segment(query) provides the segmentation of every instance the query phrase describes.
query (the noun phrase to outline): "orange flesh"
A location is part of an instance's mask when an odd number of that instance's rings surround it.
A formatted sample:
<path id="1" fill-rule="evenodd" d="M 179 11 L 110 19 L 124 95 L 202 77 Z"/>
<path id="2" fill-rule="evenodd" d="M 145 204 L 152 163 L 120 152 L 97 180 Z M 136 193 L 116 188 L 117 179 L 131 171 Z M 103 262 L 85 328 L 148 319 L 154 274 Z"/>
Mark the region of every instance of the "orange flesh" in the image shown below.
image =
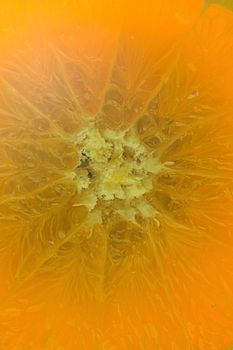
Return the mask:
<path id="1" fill-rule="evenodd" d="M 232 113 L 233 109 L 232 70 L 233 44 L 233 14 L 224 8 L 212 5 L 205 9 L 200 0 L 153 1 L 119 1 L 82 0 L 66 2 L 44 1 L 43 6 L 29 1 L 3 4 L 0 16 L 0 160 L 0 349 L 13 350 L 93 350 L 228 350 L 233 344 L 233 220 L 233 136 Z M 91 228 L 84 223 L 90 213 L 84 205 L 77 206 L 81 197 L 74 182 L 67 174 L 75 169 L 80 156 L 73 139 L 92 118 L 100 128 L 115 130 L 135 129 L 143 145 L 164 163 L 170 164 L 166 170 L 154 176 L 153 189 L 143 197 L 160 213 L 154 218 L 137 217 L 136 223 L 126 220 L 113 221 L 111 216 L 104 224 L 98 224 Z M 114 209 L 117 201 L 109 203 Z"/>

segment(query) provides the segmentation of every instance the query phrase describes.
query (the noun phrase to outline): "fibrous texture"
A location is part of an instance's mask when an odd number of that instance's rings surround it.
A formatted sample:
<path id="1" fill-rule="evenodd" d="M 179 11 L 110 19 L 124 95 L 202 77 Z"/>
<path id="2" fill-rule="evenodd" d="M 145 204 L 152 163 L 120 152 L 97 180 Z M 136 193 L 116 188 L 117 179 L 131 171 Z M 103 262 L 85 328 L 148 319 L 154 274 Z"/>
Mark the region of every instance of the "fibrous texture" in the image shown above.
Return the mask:
<path id="1" fill-rule="evenodd" d="M 233 14 L 227 9 L 197 0 L 115 1 L 95 0 L 23 2 L 15 1 L 2 4 L 0 15 L 0 292 L 0 350 L 229 350 L 233 344 L 233 161 L 233 67 Z"/>

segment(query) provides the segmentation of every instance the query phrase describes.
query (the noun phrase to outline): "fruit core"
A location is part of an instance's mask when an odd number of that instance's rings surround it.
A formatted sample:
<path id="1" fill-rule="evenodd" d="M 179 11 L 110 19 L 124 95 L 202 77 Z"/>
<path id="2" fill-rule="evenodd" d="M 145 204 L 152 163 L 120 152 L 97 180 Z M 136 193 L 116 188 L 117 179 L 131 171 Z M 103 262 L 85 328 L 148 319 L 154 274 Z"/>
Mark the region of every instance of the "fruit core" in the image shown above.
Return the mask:
<path id="1" fill-rule="evenodd" d="M 116 218 L 134 222 L 136 217 L 139 216 L 150 218 L 155 216 L 156 212 L 155 208 L 151 205 L 147 199 L 147 195 L 153 188 L 153 182 L 154 176 L 162 170 L 163 166 L 153 154 L 141 141 L 134 129 L 127 130 L 105 129 L 102 130 L 94 125 L 90 125 L 81 130 L 76 136 L 76 144 L 80 158 L 75 172 L 78 190 L 80 197 L 80 204 L 85 206 L 88 210 L 89 214 L 87 220 L 89 225 L 101 224 L 107 222 L 109 218 L 113 219 Z"/>

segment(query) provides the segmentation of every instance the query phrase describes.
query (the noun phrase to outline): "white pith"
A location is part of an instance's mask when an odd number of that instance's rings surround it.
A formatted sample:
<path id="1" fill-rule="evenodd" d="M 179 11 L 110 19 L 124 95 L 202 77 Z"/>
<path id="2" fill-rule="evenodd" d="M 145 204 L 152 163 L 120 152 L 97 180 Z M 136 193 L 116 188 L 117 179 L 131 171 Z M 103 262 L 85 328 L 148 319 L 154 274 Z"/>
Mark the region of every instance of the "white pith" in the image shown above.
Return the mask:
<path id="1" fill-rule="evenodd" d="M 76 175 L 77 186 L 80 197 L 79 205 L 84 205 L 88 210 L 87 223 L 91 226 L 98 224 L 103 224 L 110 217 L 135 222 L 135 217 L 140 216 L 147 218 L 155 217 L 157 210 L 146 200 L 146 194 L 150 192 L 153 188 L 153 180 L 156 174 L 160 173 L 164 167 L 151 151 L 144 146 L 134 129 L 126 130 L 100 129 L 93 124 L 82 129 L 76 136 L 76 144 L 80 157 L 79 162 L 75 171 Z"/>

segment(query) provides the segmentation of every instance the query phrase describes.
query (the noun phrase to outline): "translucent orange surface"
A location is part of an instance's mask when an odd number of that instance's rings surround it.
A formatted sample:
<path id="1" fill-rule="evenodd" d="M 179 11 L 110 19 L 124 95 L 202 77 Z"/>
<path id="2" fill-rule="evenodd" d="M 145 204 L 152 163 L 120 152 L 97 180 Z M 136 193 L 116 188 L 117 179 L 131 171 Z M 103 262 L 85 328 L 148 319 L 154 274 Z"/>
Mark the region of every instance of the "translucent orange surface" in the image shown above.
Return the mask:
<path id="1" fill-rule="evenodd" d="M 233 344 L 233 89 L 233 12 L 216 5 L 205 7 L 201 0 L 111 1 L 103 0 L 17 1 L 1 1 L 0 14 L 0 275 L 0 349 L 11 350 L 229 350 Z M 139 218 L 136 225 L 126 220 L 115 224 L 95 225 L 92 230 L 82 223 L 88 214 L 86 207 L 74 206 L 79 197 L 74 182 L 66 175 L 76 166 L 78 154 L 72 139 L 90 117 L 99 118 L 107 128 L 136 128 L 142 142 L 163 161 L 173 164 L 168 170 L 155 178 L 153 190 L 146 197 L 158 212 L 159 222 L 150 218 Z"/>

